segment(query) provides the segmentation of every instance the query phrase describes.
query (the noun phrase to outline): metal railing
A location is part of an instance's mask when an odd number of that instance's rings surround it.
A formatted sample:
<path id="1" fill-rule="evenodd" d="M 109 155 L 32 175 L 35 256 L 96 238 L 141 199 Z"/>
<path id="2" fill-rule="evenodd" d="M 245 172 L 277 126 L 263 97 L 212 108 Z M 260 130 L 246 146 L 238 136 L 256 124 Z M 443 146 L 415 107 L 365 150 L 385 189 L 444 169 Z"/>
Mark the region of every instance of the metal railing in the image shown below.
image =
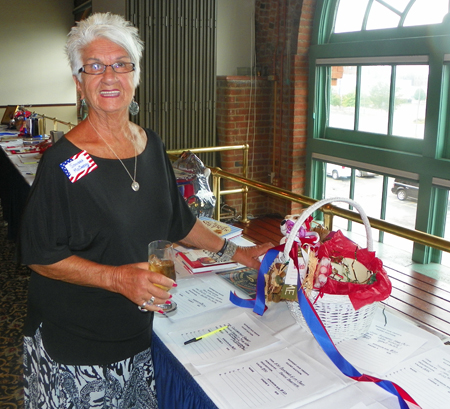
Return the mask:
<path id="1" fill-rule="evenodd" d="M 274 197 L 308 206 L 314 205 L 318 200 L 309 197 L 294 193 L 288 190 L 276 187 L 272 185 L 247 178 L 248 154 L 248 145 L 238 145 L 234 146 L 207 148 L 200 148 L 189 150 L 192 152 L 214 152 L 235 149 L 243 149 L 244 153 L 244 163 L 242 176 L 225 171 L 217 167 L 210 168 L 213 179 L 213 192 L 216 197 L 216 207 L 214 216 L 218 221 L 220 218 L 220 199 L 221 195 L 236 193 L 242 192 L 242 222 L 247 222 L 247 194 L 249 187 Z M 443 251 L 450 252 L 450 242 L 440 237 L 416 230 L 406 228 L 372 217 L 368 217 L 371 227 L 412 241 L 416 243 L 435 248 Z M 333 217 L 338 216 L 358 223 L 363 224 L 361 217 L 358 213 L 329 204 L 318 209 L 324 213 L 324 226 L 331 231 L 333 227 Z M 238 183 L 242 188 L 233 190 L 223 191 L 220 190 L 220 182 L 222 178 Z M 173 155 L 180 154 L 186 150 L 178 150 L 176 151 L 168 151 Z"/>
<path id="2" fill-rule="evenodd" d="M 63 121 L 58 119 L 54 117 L 50 117 L 45 115 L 34 112 L 33 111 L 33 115 L 35 115 L 38 117 L 43 119 L 43 123 L 42 128 L 42 134 L 46 134 L 46 121 L 44 120 L 48 120 L 53 121 L 53 130 L 56 131 L 58 130 L 58 123 L 67 126 L 70 130 L 76 126 L 77 125 L 70 122 Z"/>
<path id="3" fill-rule="evenodd" d="M 221 196 L 239 193 L 242 193 L 242 222 L 247 223 L 248 219 L 247 220 L 248 188 L 244 184 L 242 188 L 221 190 L 220 186 L 221 178 L 220 172 L 223 171 L 219 168 L 209 168 L 213 177 L 213 193 L 216 198 L 216 204 L 214 212 L 214 217 L 216 220 L 220 220 L 220 212 Z M 235 145 L 215 147 L 169 150 L 167 152 L 173 161 L 177 159 L 176 155 L 180 155 L 184 152 L 189 150 L 190 152 L 195 153 L 219 152 L 237 150 L 242 150 L 243 154 L 242 169 L 242 177 L 247 180 L 248 170 L 248 160 L 249 144 L 244 144 L 242 145 Z"/>

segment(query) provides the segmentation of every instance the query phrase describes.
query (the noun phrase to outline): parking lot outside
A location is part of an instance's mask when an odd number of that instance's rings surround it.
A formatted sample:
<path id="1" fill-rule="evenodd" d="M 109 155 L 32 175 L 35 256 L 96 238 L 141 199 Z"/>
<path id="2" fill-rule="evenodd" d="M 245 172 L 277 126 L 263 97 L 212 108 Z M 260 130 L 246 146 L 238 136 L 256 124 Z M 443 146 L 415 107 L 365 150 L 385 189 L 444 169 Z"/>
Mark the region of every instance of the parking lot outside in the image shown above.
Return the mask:
<path id="1" fill-rule="evenodd" d="M 379 175 L 374 177 L 355 178 L 355 191 L 354 200 L 360 204 L 369 217 L 380 218 L 383 177 Z M 391 189 L 394 183 L 394 178 L 389 178 L 386 211 L 386 221 L 411 229 L 415 229 L 415 221 L 417 209 L 417 200 L 409 198 L 403 200 L 399 200 L 396 194 L 392 193 Z M 330 177 L 326 177 L 326 198 L 339 197 L 349 197 L 350 187 L 350 178 L 340 178 L 336 180 Z M 383 243 L 412 253 L 413 243 L 408 240 L 400 238 L 391 234 L 385 233 Z M 347 230 L 347 220 L 335 216 L 333 224 L 333 229 Z M 366 237 L 363 225 L 356 223 L 352 223 L 352 231 L 364 238 Z M 450 254 L 443 252 L 442 265 L 450 266 Z M 446 235 L 446 239 L 450 239 L 450 230 L 449 221 L 450 217 L 447 212 Z M 372 231 L 374 241 L 378 240 L 378 230 Z M 336 203 L 337 206 L 348 208 L 349 205 Z M 358 244 L 363 245 L 366 243 L 362 240 Z"/>

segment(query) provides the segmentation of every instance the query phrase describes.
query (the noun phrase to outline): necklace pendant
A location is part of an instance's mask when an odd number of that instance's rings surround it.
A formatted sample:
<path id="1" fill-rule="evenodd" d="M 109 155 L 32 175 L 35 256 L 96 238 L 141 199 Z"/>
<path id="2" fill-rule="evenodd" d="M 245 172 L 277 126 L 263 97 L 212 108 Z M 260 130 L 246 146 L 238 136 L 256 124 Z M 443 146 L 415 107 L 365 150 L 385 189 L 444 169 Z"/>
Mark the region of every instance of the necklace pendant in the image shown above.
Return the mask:
<path id="1" fill-rule="evenodd" d="M 131 185 L 131 187 L 134 191 L 138 191 L 140 187 L 139 183 L 137 181 L 133 181 Z"/>

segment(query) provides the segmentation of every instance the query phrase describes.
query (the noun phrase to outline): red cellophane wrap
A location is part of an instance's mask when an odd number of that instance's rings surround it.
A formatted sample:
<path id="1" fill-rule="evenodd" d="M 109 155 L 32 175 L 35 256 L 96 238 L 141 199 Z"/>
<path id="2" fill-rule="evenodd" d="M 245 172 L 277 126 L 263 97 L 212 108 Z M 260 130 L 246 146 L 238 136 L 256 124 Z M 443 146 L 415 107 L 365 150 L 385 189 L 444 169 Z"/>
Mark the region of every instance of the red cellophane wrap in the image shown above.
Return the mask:
<path id="1" fill-rule="evenodd" d="M 321 245 L 318 250 L 318 256 L 319 260 L 323 257 L 329 257 L 334 263 L 340 259 L 345 258 L 355 259 L 361 263 L 369 270 L 376 274 L 376 281 L 371 284 L 360 284 L 344 282 L 340 282 L 329 278 L 323 287 L 319 289 L 320 293 L 343 295 L 348 295 L 353 307 L 357 310 L 362 307 L 377 301 L 381 301 L 389 297 L 392 287 L 391 283 L 384 268 L 381 260 L 375 256 L 375 252 L 360 248 L 358 245 L 344 236 L 341 231 L 336 231 L 332 238 Z"/>

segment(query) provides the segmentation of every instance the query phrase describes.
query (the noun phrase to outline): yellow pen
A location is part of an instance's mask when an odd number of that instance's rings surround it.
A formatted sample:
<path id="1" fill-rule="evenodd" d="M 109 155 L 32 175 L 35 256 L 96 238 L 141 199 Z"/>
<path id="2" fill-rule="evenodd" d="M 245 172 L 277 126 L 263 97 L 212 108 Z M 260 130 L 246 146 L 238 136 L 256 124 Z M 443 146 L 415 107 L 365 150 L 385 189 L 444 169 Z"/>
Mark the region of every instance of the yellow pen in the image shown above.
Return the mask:
<path id="1" fill-rule="evenodd" d="M 217 329 L 210 332 L 189 340 L 183 343 L 186 345 L 193 342 L 196 342 L 204 338 L 214 334 L 227 328 L 228 328 L 228 325 Z"/>

